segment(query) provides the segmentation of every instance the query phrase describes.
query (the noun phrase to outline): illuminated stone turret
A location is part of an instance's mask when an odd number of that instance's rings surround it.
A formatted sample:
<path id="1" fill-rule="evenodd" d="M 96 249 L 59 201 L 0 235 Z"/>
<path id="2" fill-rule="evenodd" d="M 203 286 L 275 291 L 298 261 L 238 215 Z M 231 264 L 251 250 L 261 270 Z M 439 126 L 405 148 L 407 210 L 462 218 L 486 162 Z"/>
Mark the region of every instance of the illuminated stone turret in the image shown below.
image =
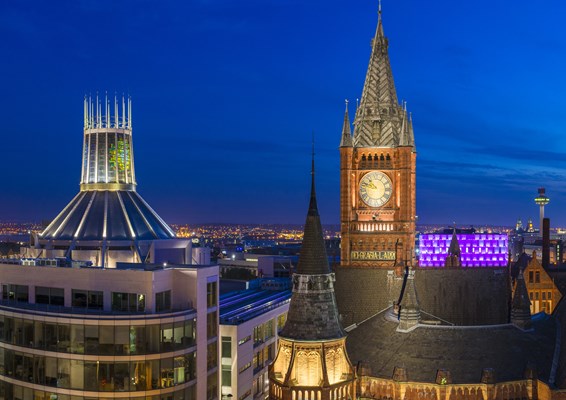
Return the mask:
<path id="1" fill-rule="evenodd" d="M 539 205 L 540 209 L 540 218 L 539 231 L 542 235 L 543 226 L 544 212 L 544 207 L 549 203 L 550 199 L 546 196 L 545 192 L 545 188 L 539 188 L 538 191 L 538 195 L 534 200 L 537 205 Z"/>
<path id="2" fill-rule="evenodd" d="M 29 251 L 28 256 L 55 257 L 65 257 L 72 260 L 89 261 L 95 266 L 112 267 L 118 262 L 142 262 L 147 260 L 153 240 L 170 239 L 175 237 L 174 232 L 136 191 L 136 182 L 132 138 L 132 107 L 130 99 L 122 98 L 120 104 L 116 96 L 112 102 L 106 97 L 102 103 L 97 96 L 95 102 L 90 98 L 84 100 L 84 127 L 80 191 L 38 237 L 34 249 Z"/>
<path id="3" fill-rule="evenodd" d="M 314 159 L 313 157 L 311 199 L 304 230 L 304 237 L 297 270 L 293 277 L 293 291 L 286 324 L 280 334 L 277 356 L 269 371 L 270 385 L 270 400 L 294 400 L 298 399 L 327 400 L 355 399 L 355 373 L 347 354 L 345 345 L 346 335 L 340 324 L 334 291 L 334 274 L 330 272 L 316 200 L 314 176 Z"/>

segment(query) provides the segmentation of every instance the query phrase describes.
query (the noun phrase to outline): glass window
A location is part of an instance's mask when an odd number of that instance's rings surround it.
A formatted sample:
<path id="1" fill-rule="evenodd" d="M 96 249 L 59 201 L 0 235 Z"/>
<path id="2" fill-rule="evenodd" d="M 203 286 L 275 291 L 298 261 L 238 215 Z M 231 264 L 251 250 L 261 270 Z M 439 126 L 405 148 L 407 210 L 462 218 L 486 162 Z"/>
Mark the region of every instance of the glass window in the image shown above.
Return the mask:
<path id="1" fill-rule="evenodd" d="M 169 387 L 174 386 L 174 380 L 173 359 L 171 358 L 166 358 L 161 360 L 161 373 L 160 380 L 161 388 L 165 388 Z"/>
<path id="2" fill-rule="evenodd" d="M 171 309 L 171 292 L 169 289 L 168 291 L 160 292 L 155 294 L 156 300 L 156 312 L 166 311 L 170 311 Z"/>
<path id="3" fill-rule="evenodd" d="M 77 354 L 84 354 L 85 348 L 85 342 L 84 327 L 85 326 L 81 325 L 74 324 L 70 326 L 70 352 Z"/>
<path id="4" fill-rule="evenodd" d="M 98 326 L 94 325 L 85 325 L 84 336 L 85 334 L 85 354 L 98 354 L 99 340 L 99 331 Z"/>
<path id="5" fill-rule="evenodd" d="M 173 346 L 173 324 L 169 323 L 170 324 L 162 324 L 161 327 L 161 352 L 164 352 L 173 351 L 174 347 Z"/>
<path id="6" fill-rule="evenodd" d="M 126 355 L 130 353 L 130 326 L 126 325 L 121 326 L 117 325 L 115 327 L 115 344 L 114 355 Z"/>
<path id="7" fill-rule="evenodd" d="M 95 375 L 86 375 L 87 377 L 85 381 L 85 372 L 84 364 L 86 363 L 81 360 L 70 360 L 71 366 L 70 365 L 71 384 L 71 388 L 83 390 L 85 382 L 90 382 L 92 376 L 97 376 Z"/>
<path id="8" fill-rule="evenodd" d="M 88 291 L 82 290 L 72 289 L 72 306 L 75 307 L 93 309 L 103 309 L 103 293 L 100 291 Z"/>
<path id="9" fill-rule="evenodd" d="M 70 340 L 70 326 L 67 324 L 58 324 L 57 329 L 58 334 L 57 337 L 57 348 L 59 352 L 71 352 L 70 345 L 71 345 Z"/>
<path id="10" fill-rule="evenodd" d="M 145 354 L 148 352 L 147 343 L 147 334 L 145 326 L 131 326 L 129 329 L 129 344 L 130 348 L 129 350 L 130 354 Z"/>
<path id="11" fill-rule="evenodd" d="M 207 399 L 213 399 L 217 398 L 218 384 L 218 374 L 219 373 L 215 372 L 214 373 L 208 376 L 207 379 Z"/>
<path id="12" fill-rule="evenodd" d="M 216 336 L 217 334 L 217 329 L 218 325 L 217 320 L 217 313 L 215 310 L 214 312 L 208 313 L 207 316 L 207 338 L 211 338 Z"/>
<path id="13" fill-rule="evenodd" d="M 88 292 L 86 291 L 73 289 L 72 292 L 72 306 L 75 307 L 86 308 L 87 306 L 87 296 Z"/>
<path id="14" fill-rule="evenodd" d="M 195 325 L 196 327 L 196 320 L 194 317 L 193 319 L 185 320 L 184 323 L 184 335 L 182 340 L 183 348 L 187 347 L 192 346 L 195 344 L 196 334 Z"/>
<path id="15" fill-rule="evenodd" d="M 146 328 L 148 335 L 148 353 L 159 353 L 160 351 L 161 333 L 159 325 L 147 325 Z"/>
<path id="16" fill-rule="evenodd" d="M 221 339 L 221 344 L 222 342 L 221 349 L 221 357 L 224 358 L 231 358 L 231 337 L 227 337 L 223 336 Z"/>
<path id="17" fill-rule="evenodd" d="M 217 367 L 218 363 L 218 354 L 217 341 L 214 341 L 214 342 L 207 345 L 207 370 L 213 369 L 213 368 Z"/>
<path id="18" fill-rule="evenodd" d="M 184 332 L 184 321 L 179 321 L 174 323 L 173 335 L 174 341 L 174 348 L 176 349 L 180 349 L 184 347 L 183 344 L 183 338 L 185 337 Z"/>
<path id="19" fill-rule="evenodd" d="M 114 326 L 108 326 L 101 325 L 99 328 L 99 355 L 114 355 L 114 344 L 115 340 L 114 331 Z"/>
<path id="20" fill-rule="evenodd" d="M 145 296 L 142 294 L 128 293 L 124 293 L 112 292 L 112 310 L 122 312 L 141 312 L 145 311 Z"/>
<path id="21" fill-rule="evenodd" d="M 64 305 L 64 289 L 59 288 L 39 287 L 35 287 L 35 302 L 38 304 L 44 304 L 62 306 Z"/>
<path id="22" fill-rule="evenodd" d="M 209 282 L 211 283 L 207 283 L 207 307 L 212 307 L 217 305 L 217 282 Z"/>

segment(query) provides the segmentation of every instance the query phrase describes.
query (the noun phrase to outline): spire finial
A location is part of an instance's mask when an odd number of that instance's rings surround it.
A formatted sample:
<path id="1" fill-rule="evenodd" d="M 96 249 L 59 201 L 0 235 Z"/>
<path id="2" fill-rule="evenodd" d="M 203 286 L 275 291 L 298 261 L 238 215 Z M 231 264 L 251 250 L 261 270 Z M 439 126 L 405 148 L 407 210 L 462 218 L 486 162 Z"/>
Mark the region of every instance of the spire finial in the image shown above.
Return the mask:
<path id="1" fill-rule="evenodd" d="M 313 176 L 313 180 L 314 182 L 315 166 L 315 138 L 314 129 L 312 132 L 312 156 L 311 175 Z"/>
<path id="2" fill-rule="evenodd" d="M 382 4 L 381 0 L 378 0 L 378 14 L 379 18 L 381 18 L 382 10 Z"/>
<path id="3" fill-rule="evenodd" d="M 318 210 L 316 198 L 315 185 L 315 148 L 314 133 L 314 129 L 312 132 L 312 142 L 311 165 L 311 192 L 309 208 L 308 215 L 318 215 Z"/>

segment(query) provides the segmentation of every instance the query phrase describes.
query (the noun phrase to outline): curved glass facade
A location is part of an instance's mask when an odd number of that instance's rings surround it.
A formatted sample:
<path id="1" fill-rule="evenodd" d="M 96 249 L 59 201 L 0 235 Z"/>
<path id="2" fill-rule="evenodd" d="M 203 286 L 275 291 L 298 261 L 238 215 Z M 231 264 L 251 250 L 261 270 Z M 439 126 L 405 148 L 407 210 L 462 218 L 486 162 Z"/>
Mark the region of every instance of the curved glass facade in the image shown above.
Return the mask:
<path id="1" fill-rule="evenodd" d="M 42 390 L 29 386 L 25 386 L 2 381 L 0 379 L 0 399 L 3 400 L 93 400 L 105 397 L 103 393 L 99 393 L 98 396 L 86 396 L 82 393 L 75 395 L 67 393 L 60 393 L 56 390 L 49 390 L 49 388 Z M 196 394 L 195 385 L 190 385 L 186 387 L 163 393 L 142 396 L 138 393 L 133 393 L 128 397 L 120 397 L 121 399 L 130 400 L 197 400 Z"/>
<path id="2" fill-rule="evenodd" d="M 165 323 L 145 324 L 145 320 L 125 321 L 112 321 L 113 325 L 102 325 L 100 321 L 94 320 L 89 324 L 79 324 L 56 322 L 49 322 L 44 319 L 38 320 L 0 315 L 0 342 L 28 348 L 64 353 L 111 356 L 155 354 L 176 351 L 190 348 L 196 344 L 196 318 L 192 317 L 179 321 Z"/>
<path id="3" fill-rule="evenodd" d="M 0 348 L 0 375 L 24 382 L 59 388 L 87 391 L 104 392 L 145 391 L 168 388 L 190 382 L 196 378 L 196 361 L 195 352 L 188 353 L 177 356 L 158 359 L 132 361 L 116 359 L 115 361 L 101 361 L 97 359 L 73 359 L 34 354 L 11 349 Z"/>
<path id="4" fill-rule="evenodd" d="M 76 317 L 65 318 L 60 315 L 55 318 L 47 314 L 13 315 L 19 309 L 11 309 L 0 316 L 0 400 L 15 399 L 21 400 L 52 399 L 86 400 L 107 397 L 117 392 L 144 392 L 143 399 L 160 400 L 191 399 L 196 381 L 196 319 L 194 313 L 161 318 L 145 318 L 122 316 L 115 319 L 80 319 Z M 94 396 L 70 396 L 68 391 L 93 392 Z M 42 390 L 37 390 L 37 385 L 43 386 Z M 68 393 L 58 394 L 59 389 Z"/>

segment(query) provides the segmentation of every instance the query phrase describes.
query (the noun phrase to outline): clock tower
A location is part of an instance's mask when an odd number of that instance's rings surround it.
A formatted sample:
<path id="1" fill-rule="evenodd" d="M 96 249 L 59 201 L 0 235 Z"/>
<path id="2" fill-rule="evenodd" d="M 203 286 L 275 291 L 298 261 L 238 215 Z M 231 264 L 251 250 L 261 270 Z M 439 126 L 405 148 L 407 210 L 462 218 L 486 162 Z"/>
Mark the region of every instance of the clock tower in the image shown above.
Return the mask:
<path id="1" fill-rule="evenodd" d="M 416 153 L 411 116 L 407 111 L 406 105 L 398 102 L 388 54 L 388 41 L 384 34 L 380 6 L 376 33 L 372 43 L 372 49 L 361 100 L 356 110 L 353 135 L 351 134 L 347 103 L 340 147 L 341 201 L 341 268 L 392 269 L 401 264 L 413 265 L 414 256 L 416 211 L 415 184 Z"/>

